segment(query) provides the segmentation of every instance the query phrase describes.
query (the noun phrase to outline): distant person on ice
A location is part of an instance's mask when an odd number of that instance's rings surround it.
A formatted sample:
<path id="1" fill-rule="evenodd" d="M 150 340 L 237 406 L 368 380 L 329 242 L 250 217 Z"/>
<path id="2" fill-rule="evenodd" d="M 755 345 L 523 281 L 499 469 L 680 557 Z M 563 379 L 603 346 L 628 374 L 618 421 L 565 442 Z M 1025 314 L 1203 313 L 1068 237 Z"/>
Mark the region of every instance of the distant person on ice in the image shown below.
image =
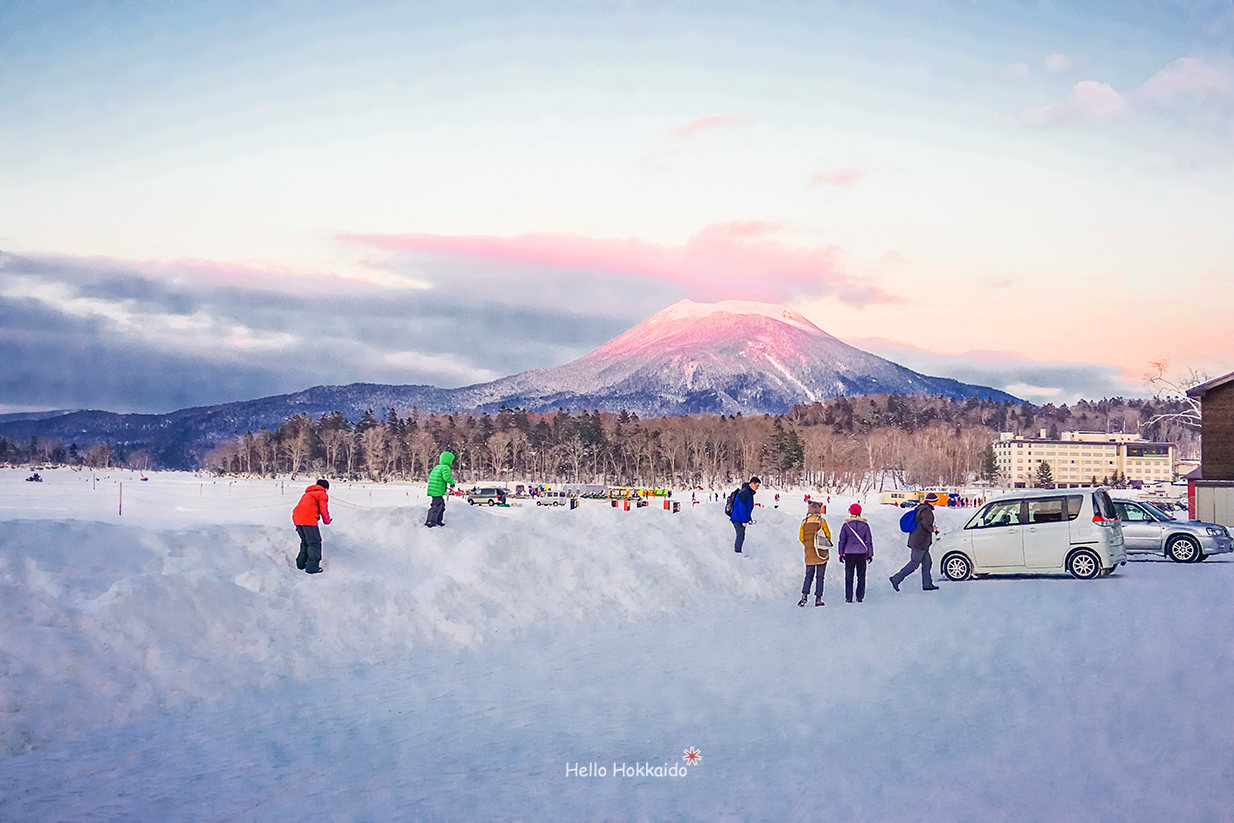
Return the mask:
<path id="1" fill-rule="evenodd" d="M 750 481 L 742 486 L 736 496 L 732 513 L 730 517 L 736 532 L 734 551 L 738 553 L 743 553 L 743 546 L 745 537 L 746 527 L 751 523 L 754 505 L 754 496 L 762 481 L 755 475 Z"/>
<path id="2" fill-rule="evenodd" d="M 824 588 L 825 570 L 830 554 L 829 548 L 816 548 L 816 535 L 821 531 L 829 544 L 831 540 L 831 534 L 827 522 L 822 516 L 822 503 L 812 502 L 808 504 L 807 517 L 801 523 L 799 530 L 799 540 L 803 545 L 805 553 L 805 575 L 799 607 L 806 606 L 812 579 L 815 587 L 815 606 L 823 606 L 822 594 Z"/>
<path id="3" fill-rule="evenodd" d="M 889 579 L 893 587 L 898 593 L 901 582 L 920 565 L 923 590 L 930 591 L 939 589 L 933 583 L 931 575 L 932 561 L 929 552 L 933 536 L 937 532 L 933 505 L 938 499 L 938 494 L 931 492 L 926 495 L 923 502 L 914 511 L 916 525 L 909 534 L 908 545 L 911 551 L 910 560 L 902 569 Z"/>
<path id="4" fill-rule="evenodd" d="M 300 550 L 296 562 L 297 568 L 309 574 L 321 573 L 322 539 L 318 523 L 319 519 L 327 525 L 331 523 L 328 507 L 328 479 L 318 479 L 315 484 L 308 487 L 293 511 L 293 521 L 300 539 Z"/>
<path id="5" fill-rule="evenodd" d="M 455 485 L 451 472 L 451 466 L 455 458 L 454 454 L 448 451 L 442 453 L 438 464 L 430 472 L 427 485 L 427 494 L 431 499 L 425 527 L 444 526 L 443 518 L 445 507 L 445 498 L 448 488 Z"/>
<path id="6" fill-rule="evenodd" d="M 862 509 L 859 503 L 854 502 L 849 508 L 850 518 L 842 525 L 837 542 L 837 552 L 845 567 L 845 602 L 853 603 L 854 593 L 854 576 L 856 576 L 856 602 L 861 603 L 865 597 L 867 563 L 873 559 L 874 553 L 871 530 L 867 521 L 861 517 Z"/>

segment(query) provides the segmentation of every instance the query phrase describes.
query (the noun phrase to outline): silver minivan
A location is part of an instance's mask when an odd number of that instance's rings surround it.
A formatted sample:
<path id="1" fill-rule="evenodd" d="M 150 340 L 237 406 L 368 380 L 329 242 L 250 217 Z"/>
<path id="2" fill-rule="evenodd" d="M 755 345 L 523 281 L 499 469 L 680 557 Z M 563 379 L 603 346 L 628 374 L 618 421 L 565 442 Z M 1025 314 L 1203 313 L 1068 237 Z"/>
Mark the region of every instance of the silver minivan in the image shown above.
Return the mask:
<path id="1" fill-rule="evenodd" d="M 957 581 L 990 573 L 1042 573 L 1064 571 L 1079 579 L 1091 579 L 1110 572 L 1126 560 L 1123 533 L 1116 509 L 1107 491 L 1099 489 L 1023 490 L 1003 495 L 986 503 L 962 529 L 942 534 L 932 548 L 944 575 L 950 580 Z"/>
<path id="2" fill-rule="evenodd" d="M 1115 499 L 1113 502 L 1122 522 L 1127 554 L 1148 553 L 1166 556 L 1177 562 L 1198 562 L 1213 554 L 1232 552 L 1234 542 L 1225 526 L 1198 521 L 1177 520 L 1147 501 Z"/>
<path id="3" fill-rule="evenodd" d="M 470 505 L 483 505 L 494 506 L 499 505 L 503 502 L 504 492 L 502 489 L 493 487 L 484 487 L 474 489 L 467 493 L 465 498 Z"/>

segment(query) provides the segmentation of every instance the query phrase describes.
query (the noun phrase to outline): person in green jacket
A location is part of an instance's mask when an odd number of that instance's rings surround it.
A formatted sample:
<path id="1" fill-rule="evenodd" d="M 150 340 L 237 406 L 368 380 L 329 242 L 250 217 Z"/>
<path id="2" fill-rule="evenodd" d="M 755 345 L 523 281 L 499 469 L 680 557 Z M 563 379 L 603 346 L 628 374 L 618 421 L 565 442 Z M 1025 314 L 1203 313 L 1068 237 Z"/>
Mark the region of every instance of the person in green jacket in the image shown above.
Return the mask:
<path id="1" fill-rule="evenodd" d="M 425 527 L 444 526 L 443 519 L 445 507 L 445 497 L 448 487 L 452 487 L 454 483 L 450 468 L 455 458 L 454 454 L 448 451 L 442 453 L 438 464 L 431 471 L 428 478 L 427 493 L 431 500 Z"/>

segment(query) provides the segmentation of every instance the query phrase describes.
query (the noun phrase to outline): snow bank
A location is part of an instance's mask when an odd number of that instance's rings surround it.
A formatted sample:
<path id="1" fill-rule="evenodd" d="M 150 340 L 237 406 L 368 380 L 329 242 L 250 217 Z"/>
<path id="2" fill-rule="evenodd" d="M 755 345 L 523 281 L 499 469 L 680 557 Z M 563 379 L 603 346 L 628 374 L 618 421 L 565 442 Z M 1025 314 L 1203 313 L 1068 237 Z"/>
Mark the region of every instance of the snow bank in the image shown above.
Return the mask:
<path id="1" fill-rule="evenodd" d="M 119 514 L 119 478 L 102 490 L 86 476 L 62 472 L 42 484 L 16 487 L 11 474 L 0 488 L 25 511 L 58 519 L 13 519 L 5 522 L 0 542 L 0 719 L 3 750 L 18 751 L 95 723 L 126 721 L 153 707 L 167 710 L 330 670 L 405 658 L 424 646 L 470 647 L 564 621 L 635 619 L 740 599 L 793 596 L 800 584 L 802 552 L 795 535 L 805 504 L 759 509 L 743 558 L 732 553 L 733 533 L 719 503 L 700 504 L 673 515 L 656 504 L 629 512 L 586 500 L 576 511 L 525 504 L 511 509 L 471 507 L 456 499 L 449 502 L 445 529 L 424 529 L 425 502 L 421 490 L 403 486 L 332 488 L 333 525 L 323 528 L 326 573 L 312 578 L 294 569 L 297 540 L 289 515 L 303 483 L 289 490 L 269 481 L 213 487 L 213 498 L 193 476 L 125 480 L 126 514 Z M 890 509 L 877 529 L 890 534 L 896 512 Z M 67 512 L 94 519 L 66 520 Z"/>
<path id="2" fill-rule="evenodd" d="M 331 494 L 336 523 L 325 529 L 328 573 L 312 578 L 294 570 L 295 539 L 287 515 L 300 490 L 273 483 L 211 484 L 190 476 L 124 477 L 125 514 L 118 514 L 120 476 L 96 484 L 65 472 L 35 489 L 0 476 L 0 805 L 0 818 L 47 821 L 93 819 L 529 819 L 1034 820 L 1206 821 L 1226 819 L 1234 799 L 1227 775 L 1234 725 L 1228 660 L 1234 655 L 1231 557 L 1184 565 L 1153 559 L 1091 582 L 1046 575 L 983 578 L 921 593 L 915 577 L 897 594 L 885 580 L 907 557 L 895 507 L 868 506 L 878 551 L 865 604 L 843 604 L 839 568 L 830 568 L 825 609 L 797 608 L 802 552 L 795 540 L 801 497 L 757 512 L 744 559 L 731 553 L 732 532 L 716 502 L 671 515 L 656 507 L 626 512 L 589 502 L 577 510 L 448 508 L 446 529 L 425 531 L 423 489 L 338 484 Z M 679 762 L 687 746 L 704 752 L 687 779 L 579 779 L 569 765 Z M 968 511 L 939 510 L 944 529 L 963 523 Z M 832 501 L 834 529 L 849 501 Z"/>

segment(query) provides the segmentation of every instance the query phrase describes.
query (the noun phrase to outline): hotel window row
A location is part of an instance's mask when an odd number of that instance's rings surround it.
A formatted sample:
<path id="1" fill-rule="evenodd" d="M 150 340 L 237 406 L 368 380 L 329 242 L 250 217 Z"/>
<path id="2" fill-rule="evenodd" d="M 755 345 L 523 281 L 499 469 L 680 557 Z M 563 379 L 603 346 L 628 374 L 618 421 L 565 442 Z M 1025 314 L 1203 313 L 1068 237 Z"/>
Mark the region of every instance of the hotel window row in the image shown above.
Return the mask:
<path id="1" fill-rule="evenodd" d="M 1173 480 L 1174 449 L 1172 444 L 1144 441 L 1136 435 L 1089 432 L 1063 432 L 1058 440 L 1045 438 L 1043 430 L 1041 439 L 1022 438 L 1006 432 L 993 444 L 1000 485 L 1017 488 L 1033 487 L 1041 462 L 1049 463 L 1055 487 L 1065 488 L 1091 485 L 1121 474 L 1131 485 Z"/>

